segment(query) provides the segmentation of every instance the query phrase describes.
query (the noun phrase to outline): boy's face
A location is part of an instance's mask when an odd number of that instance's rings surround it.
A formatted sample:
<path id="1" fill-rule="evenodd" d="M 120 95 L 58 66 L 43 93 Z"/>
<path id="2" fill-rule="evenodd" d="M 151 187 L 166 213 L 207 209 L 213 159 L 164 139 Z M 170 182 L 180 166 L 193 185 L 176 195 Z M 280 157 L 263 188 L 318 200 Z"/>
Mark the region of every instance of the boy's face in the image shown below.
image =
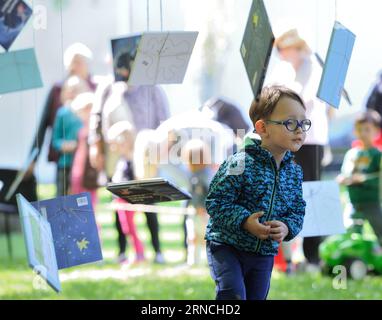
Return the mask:
<path id="1" fill-rule="evenodd" d="M 299 150 L 305 141 L 306 133 L 302 131 L 301 127 L 299 127 L 294 131 L 289 131 L 284 125 L 271 123 L 261 119 L 262 123 L 262 129 L 259 133 L 263 141 L 274 148 L 276 148 L 281 152 L 289 150 L 295 152 Z M 269 119 L 275 121 L 284 121 L 291 119 L 300 121 L 306 119 L 305 110 L 299 102 L 293 99 L 286 97 L 282 97 L 279 101 Z"/>
<path id="2" fill-rule="evenodd" d="M 355 125 L 355 129 L 354 131 L 355 135 L 363 144 L 367 146 L 371 146 L 372 145 L 374 140 L 377 136 L 379 132 L 379 128 L 374 125 L 373 123 L 365 122 L 363 123 L 359 123 Z"/>

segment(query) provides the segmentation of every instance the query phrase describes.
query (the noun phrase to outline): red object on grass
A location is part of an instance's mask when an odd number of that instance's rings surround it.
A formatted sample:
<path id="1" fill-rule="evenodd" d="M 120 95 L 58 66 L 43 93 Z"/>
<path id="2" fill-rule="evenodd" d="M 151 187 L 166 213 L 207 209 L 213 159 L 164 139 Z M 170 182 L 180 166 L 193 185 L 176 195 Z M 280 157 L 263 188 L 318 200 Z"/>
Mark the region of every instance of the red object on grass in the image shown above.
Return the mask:
<path id="1" fill-rule="evenodd" d="M 286 272 L 287 266 L 287 264 L 285 260 L 281 246 L 279 246 L 279 250 L 277 255 L 275 256 L 274 261 L 274 267 L 283 272 Z"/>

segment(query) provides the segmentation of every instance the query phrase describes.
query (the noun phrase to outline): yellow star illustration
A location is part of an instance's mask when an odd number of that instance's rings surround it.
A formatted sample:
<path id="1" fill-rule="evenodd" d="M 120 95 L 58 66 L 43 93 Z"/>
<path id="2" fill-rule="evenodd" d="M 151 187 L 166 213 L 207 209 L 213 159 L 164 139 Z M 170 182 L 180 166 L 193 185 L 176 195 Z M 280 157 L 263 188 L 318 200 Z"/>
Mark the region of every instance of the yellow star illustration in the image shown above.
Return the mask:
<path id="1" fill-rule="evenodd" d="M 82 250 L 87 249 L 89 243 L 90 242 L 85 239 L 87 238 L 83 238 L 81 241 L 77 241 L 77 245 L 80 251 L 82 252 Z"/>
<path id="2" fill-rule="evenodd" d="M 256 14 L 254 14 L 252 18 L 252 22 L 255 27 L 259 26 L 258 25 L 259 20 L 259 16 Z"/>

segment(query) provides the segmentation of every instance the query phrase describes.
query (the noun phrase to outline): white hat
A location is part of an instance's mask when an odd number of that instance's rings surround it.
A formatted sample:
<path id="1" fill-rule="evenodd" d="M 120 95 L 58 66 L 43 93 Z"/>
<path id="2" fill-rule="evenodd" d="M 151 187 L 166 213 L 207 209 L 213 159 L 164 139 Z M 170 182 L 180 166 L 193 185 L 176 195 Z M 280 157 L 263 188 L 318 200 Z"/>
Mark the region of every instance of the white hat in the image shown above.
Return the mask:
<path id="1" fill-rule="evenodd" d="M 94 97 L 95 97 L 94 93 L 90 92 L 83 92 L 85 93 L 81 93 L 76 96 L 71 103 L 71 107 L 73 111 L 78 111 L 85 107 L 94 103 Z"/>
<path id="2" fill-rule="evenodd" d="M 83 43 L 77 42 L 78 43 L 74 43 L 71 45 L 65 50 L 63 60 L 65 68 L 68 69 L 73 59 L 76 55 L 79 55 L 88 59 L 92 59 L 92 53 L 90 49 L 85 45 Z"/>
<path id="3" fill-rule="evenodd" d="M 134 133 L 134 127 L 131 122 L 125 120 L 123 121 L 119 121 L 113 124 L 107 131 L 107 138 L 108 142 L 115 141 L 117 137 L 121 135 L 122 133 L 127 132 Z"/>

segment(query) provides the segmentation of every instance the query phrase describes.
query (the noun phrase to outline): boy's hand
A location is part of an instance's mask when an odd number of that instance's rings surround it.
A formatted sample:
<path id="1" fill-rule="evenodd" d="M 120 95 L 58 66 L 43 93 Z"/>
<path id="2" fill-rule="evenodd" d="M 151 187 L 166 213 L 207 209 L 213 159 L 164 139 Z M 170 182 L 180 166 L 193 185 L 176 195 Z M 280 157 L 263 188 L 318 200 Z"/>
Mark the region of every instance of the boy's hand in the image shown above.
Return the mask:
<path id="1" fill-rule="evenodd" d="M 349 177 L 346 177 L 342 175 L 337 176 L 336 181 L 340 184 L 347 186 L 364 183 L 366 180 L 366 175 L 359 173 L 355 173 Z"/>
<path id="2" fill-rule="evenodd" d="M 264 224 L 271 227 L 270 232 L 270 238 L 280 243 L 283 241 L 288 234 L 289 232 L 287 225 L 280 221 L 272 220 L 274 221 L 268 221 L 264 222 Z"/>
<path id="3" fill-rule="evenodd" d="M 265 213 L 263 212 L 258 212 L 254 213 L 246 219 L 245 223 L 243 224 L 243 228 L 250 233 L 255 236 L 262 240 L 266 240 L 269 237 L 271 228 L 270 226 L 266 226 L 259 222 L 259 218 Z"/>
<path id="4" fill-rule="evenodd" d="M 348 185 L 349 183 L 349 178 L 347 178 L 344 176 L 340 174 L 340 176 L 339 174 L 336 178 L 337 183 L 341 184 L 342 185 Z"/>
<path id="5" fill-rule="evenodd" d="M 366 180 L 366 176 L 364 174 L 358 173 L 354 173 L 356 174 L 353 174 L 351 178 L 352 182 L 352 184 L 357 184 L 364 183 Z"/>

